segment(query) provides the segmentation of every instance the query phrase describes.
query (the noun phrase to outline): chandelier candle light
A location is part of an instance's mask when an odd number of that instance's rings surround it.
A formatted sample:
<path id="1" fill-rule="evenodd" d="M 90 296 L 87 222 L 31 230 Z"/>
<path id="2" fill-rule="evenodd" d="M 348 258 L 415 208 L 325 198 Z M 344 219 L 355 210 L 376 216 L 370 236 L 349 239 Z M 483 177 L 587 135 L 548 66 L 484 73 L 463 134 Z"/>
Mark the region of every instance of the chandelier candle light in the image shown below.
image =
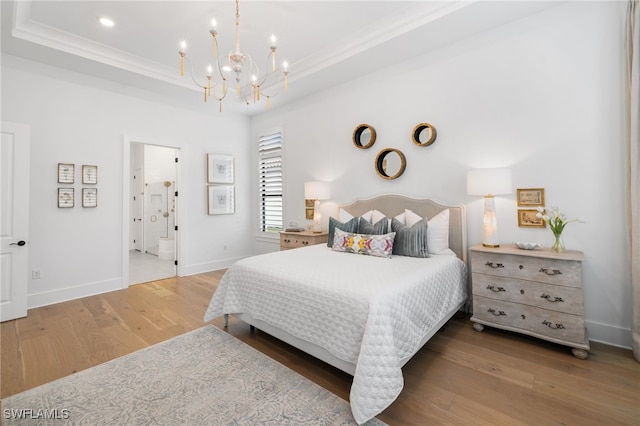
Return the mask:
<path id="1" fill-rule="evenodd" d="M 266 109 L 270 108 L 270 99 L 274 94 L 263 93 L 268 78 L 276 72 L 276 36 L 271 34 L 270 45 L 270 51 L 267 57 L 267 64 L 264 75 L 261 76 L 257 65 L 249 54 L 241 52 L 239 36 L 240 26 L 239 0 L 236 0 L 235 29 L 235 50 L 231 51 L 226 55 L 218 57 L 217 24 L 215 19 L 211 19 L 211 27 L 209 32 L 212 38 L 212 55 L 215 65 L 207 66 L 206 80 L 205 84 L 200 84 L 193 75 L 193 67 L 186 51 L 187 46 L 186 41 L 182 41 L 178 52 L 180 56 L 180 75 L 185 76 L 185 61 L 189 62 L 192 80 L 199 87 L 203 89 L 205 103 L 212 95 L 219 103 L 219 111 L 222 112 L 222 102 L 228 91 L 228 79 L 234 78 L 236 86 L 236 94 L 243 100 L 246 105 L 250 105 L 250 98 L 254 104 L 259 102 L 262 97 L 266 97 Z M 288 65 L 286 61 L 282 65 L 281 72 L 284 90 L 288 92 Z"/>

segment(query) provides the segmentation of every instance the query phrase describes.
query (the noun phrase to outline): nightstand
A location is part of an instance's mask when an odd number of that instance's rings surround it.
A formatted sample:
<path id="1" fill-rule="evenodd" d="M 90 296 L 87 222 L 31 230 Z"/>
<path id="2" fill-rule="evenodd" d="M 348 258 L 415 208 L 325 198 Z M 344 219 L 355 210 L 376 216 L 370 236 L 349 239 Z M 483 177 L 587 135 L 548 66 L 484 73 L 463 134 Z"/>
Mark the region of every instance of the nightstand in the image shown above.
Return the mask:
<path id="1" fill-rule="evenodd" d="M 473 301 L 473 315 L 474 329 L 482 331 L 485 325 L 526 334 L 571 347 L 573 353 L 577 358 L 586 359 L 590 348 L 584 321 L 582 266 L 583 253 L 578 251 L 567 251 L 563 253 L 556 253 L 549 249 L 522 250 L 510 245 L 492 248 L 477 245 L 470 248 Z"/>
<path id="2" fill-rule="evenodd" d="M 280 234 L 280 250 L 285 250 L 319 244 L 327 243 L 328 234 L 326 232 L 318 233 L 314 233 L 309 231 L 293 232 L 282 231 Z"/>

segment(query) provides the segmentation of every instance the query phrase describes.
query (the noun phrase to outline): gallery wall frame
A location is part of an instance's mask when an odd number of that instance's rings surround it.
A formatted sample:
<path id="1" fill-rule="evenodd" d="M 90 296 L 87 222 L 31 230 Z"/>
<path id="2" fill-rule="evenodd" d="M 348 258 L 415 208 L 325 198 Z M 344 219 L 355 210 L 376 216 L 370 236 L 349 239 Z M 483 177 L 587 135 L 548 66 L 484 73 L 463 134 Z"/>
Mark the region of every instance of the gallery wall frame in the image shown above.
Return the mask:
<path id="1" fill-rule="evenodd" d="M 75 181 L 75 164 L 69 163 L 58 163 L 58 183 L 65 184 L 73 184 Z"/>
<path id="2" fill-rule="evenodd" d="M 58 208 L 74 208 L 74 201 L 75 195 L 74 188 L 58 188 Z"/>
<path id="3" fill-rule="evenodd" d="M 230 185 L 207 185 L 207 195 L 208 215 L 234 214 L 235 210 L 235 187 Z"/>
<path id="4" fill-rule="evenodd" d="M 82 188 L 82 207 L 87 208 L 95 208 L 98 204 L 97 200 L 98 188 Z"/>
<path id="5" fill-rule="evenodd" d="M 213 184 L 230 184 L 234 183 L 234 157 L 230 155 L 207 154 L 207 182 Z"/>
<path id="6" fill-rule="evenodd" d="M 89 185 L 97 184 L 98 177 L 97 173 L 98 173 L 98 165 L 82 165 L 82 184 L 91 184 Z"/>

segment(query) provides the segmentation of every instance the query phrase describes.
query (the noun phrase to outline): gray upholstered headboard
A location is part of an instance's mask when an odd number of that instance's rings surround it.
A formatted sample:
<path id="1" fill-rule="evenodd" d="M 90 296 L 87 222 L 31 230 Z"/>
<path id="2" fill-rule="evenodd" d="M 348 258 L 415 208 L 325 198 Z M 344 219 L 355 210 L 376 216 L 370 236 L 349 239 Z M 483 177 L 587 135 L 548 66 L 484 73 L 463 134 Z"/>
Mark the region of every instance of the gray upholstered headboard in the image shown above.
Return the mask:
<path id="1" fill-rule="evenodd" d="M 389 194 L 374 197 L 369 199 L 357 200 L 350 204 L 340 206 L 352 215 L 357 216 L 361 215 L 370 210 L 375 209 L 383 213 L 388 217 L 394 217 L 408 209 L 423 217 L 431 218 L 446 209 L 450 209 L 449 242 L 449 246 L 451 250 L 455 252 L 458 257 L 466 263 L 467 261 L 466 232 L 466 215 L 464 205 L 448 205 L 432 199 L 416 199 L 399 195 Z"/>

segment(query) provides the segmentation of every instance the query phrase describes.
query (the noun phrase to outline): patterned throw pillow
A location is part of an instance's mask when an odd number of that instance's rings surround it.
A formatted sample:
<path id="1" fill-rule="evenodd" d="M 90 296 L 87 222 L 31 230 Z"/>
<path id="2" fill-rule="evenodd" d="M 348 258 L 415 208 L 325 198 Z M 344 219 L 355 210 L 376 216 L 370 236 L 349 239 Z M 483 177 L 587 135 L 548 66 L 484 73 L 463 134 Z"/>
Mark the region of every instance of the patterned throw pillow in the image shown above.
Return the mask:
<path id="1" fill-rule="evenodd" d="M 346 232 L 357 232 L 359 220 L 357 216 L 344 223 L 339 221 L 332 217 L 330 217 L 329 220 L 328 234 L 327 247 L 332 247 L 334 236 L 335 229 L 339 229 Z"/>
<path id="2" fill-rule="evenodd" d="M 336 228 L 332 248 L 335 251 L 374 256 L 388 258 L 392 256 L 395 232 L 382 235 L 373 235 L 349 233 Z"/>
<path id="3" fill-rule="evenodd" d="M 427 233 L 428 223 L 426 219 L 422 219 L 412 226 L 408 226 L 401 223 L 395 218 L 392 221 L 392 231 L 396 232 L 393 250 L 393 254 L 413 257 L 424 258 L 429 257 L 429 253 L 427 243 Z"/>

